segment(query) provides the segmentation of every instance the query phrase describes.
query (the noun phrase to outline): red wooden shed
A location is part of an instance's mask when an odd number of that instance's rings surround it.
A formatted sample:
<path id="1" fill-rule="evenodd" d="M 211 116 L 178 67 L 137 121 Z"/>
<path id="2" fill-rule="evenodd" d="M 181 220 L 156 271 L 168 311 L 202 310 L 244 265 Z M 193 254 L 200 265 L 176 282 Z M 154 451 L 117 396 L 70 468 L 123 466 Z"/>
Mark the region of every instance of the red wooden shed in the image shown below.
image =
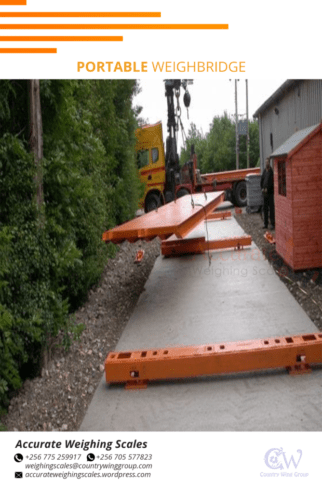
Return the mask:
<path id="1" fill-rule="evenodd" d="M 290 267 L 294 270 L 318 268 L 322 267 L 322 127 L 322 123 L 297 131 L 281 146 L 273 152 L 271 156 L 274 160 L 274 181 L 276 250 Z"/>

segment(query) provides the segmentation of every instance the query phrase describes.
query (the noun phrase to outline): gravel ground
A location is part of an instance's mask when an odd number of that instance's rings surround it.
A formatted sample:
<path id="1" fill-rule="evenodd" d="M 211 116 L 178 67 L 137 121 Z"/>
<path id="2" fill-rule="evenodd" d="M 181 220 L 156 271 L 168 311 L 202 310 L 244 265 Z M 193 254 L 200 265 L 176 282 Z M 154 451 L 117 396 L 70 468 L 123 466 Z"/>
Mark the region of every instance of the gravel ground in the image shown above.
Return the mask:
<path id="1" fill-rule="evenodd" d="M 47 370 L 43 370 L 41 376 L 25 382 L 23 386 L 11 400 L 8 413 L 2 421 L 9 431 L 75 431 L 79 428 L 97 385 L 104 371 L 103 363 L 108 352 L 114 350 L 124 328 L 133 311 L 160 250 L 159 239 L 148 243 L 122 244 L 115 258 L 108 263 L 98 286 L 90 292 L 87 303 L 75 313 L 77 323 L 83 323 L 87 326 L 78 342 L 74 342 L 68 352 L 56 351 Z M 295 273 L 287 266 L 276 252 L 274 245 L 270 245 L 264 238 L 263 222 L 260 214 L 248 214 L 244 213 L 234 216 L 241 226 L 263 252 L 280 278 L 303 308 L 319 330 L 322 331 L 322 269 Z M 137 250 L 142 248 L 146 252 L 141 264 L 135 264 L 134 260 Z"/>
<path id="2" fill-rule="evenodd" d="M 73 343 L 69 351 L 55 350 L 47 370 L 42 370 L 42 375 L 32 380 L 27 380 L 10 402 L 8 414 L 1 419 L 8 431 L 77 431 L 82 421 L 93 394 L 103 374 L 105 358 L 108 352 L 114 350 L 125 326 L 132 313 L 160 250 L 159 240 L 155 239 L 151 242 L 123 243 L 115 258 L 109 261 L 97 287 L 90 291 L 86 304 L 76 312 L 76 322 L 85 324 L 86 328 L 82 334 L 80 340 Z M 140 264 L 133 263 L 138 249 L 143 249 L 145 254 Z"/>
<path id="3" fill-rule="evenodd" d="M 242 213 L 234 216 L 247 235 L 251 235 L 253 240 L 269 261 L 280 278 L 317 327 L 317 331 L 322 331 L 322 269 L 307 270 L 300 272 L 295 272 L 285 264 L 283 260 L 276 251 L 275 246 L 270 244 L 264 237 L 265 231 L 262 218 L 259 213 L 252 214 Z M 274 231 L 268 230 L 269 232 L 275 234 Z"/>

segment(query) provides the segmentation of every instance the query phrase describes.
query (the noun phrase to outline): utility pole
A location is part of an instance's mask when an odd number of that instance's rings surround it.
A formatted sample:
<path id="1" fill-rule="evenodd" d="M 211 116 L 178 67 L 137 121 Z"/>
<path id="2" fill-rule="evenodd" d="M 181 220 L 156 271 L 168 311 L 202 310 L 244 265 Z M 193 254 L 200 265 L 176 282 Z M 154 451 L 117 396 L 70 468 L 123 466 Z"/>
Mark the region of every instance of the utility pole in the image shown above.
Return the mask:
<path id="1" fill-rule="evenodd" d="M 247 127 L 247 138 L 246 142 L 247 156 L 247 168 L 249 168 L 250 167 L 249 158 L 250 143 L 249 128 L 249 122 L 248 103 L 248 81 L 246 78 L 246 109 Z"/>
<path id="2" fill-rule="evenodd" d="M 43 154 L 43 134 L 42 117 L 40 95 L 40 80 L 28 80 L 29 98 L 29 121 L 30 143 L 30 150 L 33 155 L 36 170 L 35 171 L 34 180 L 36 188 L 35 200 L 38 212 L 38 227 L 43 228 L 45 224 L 44 202 L 43 179 L 43 170 L 42 166 Z M 42 366 L 47 370 L 50 357 L 50 337 L 47 333 L 46 340 L 46 344 L 43 349 L 42 358 Z"/>
<path id="3" fill-rule="evenodd" d="M 235 79 L 235 110 L 236 130 L 236 169 L 239 169 L 239 140 L 238 121 L 238 110 L 237 91 L 237 85 L 238 79 Z"/>
<path id="4" fill-rule="evenodd" d="M 30 116 L 29 120 L 30 130 L 30 149 L 33 156 L 36 167 L 36 173 L 34 179 L 36 186 L 36 200 L 39 216 L 41 219 L 40 223 L 43 223 L 42 208 L 44 204 L 43 183 L 43 172 L 42 168 L 43 150 L 43 138 L 42 119 L 40 97 L 40 80 L 29 80 L 29 112 Z"/>

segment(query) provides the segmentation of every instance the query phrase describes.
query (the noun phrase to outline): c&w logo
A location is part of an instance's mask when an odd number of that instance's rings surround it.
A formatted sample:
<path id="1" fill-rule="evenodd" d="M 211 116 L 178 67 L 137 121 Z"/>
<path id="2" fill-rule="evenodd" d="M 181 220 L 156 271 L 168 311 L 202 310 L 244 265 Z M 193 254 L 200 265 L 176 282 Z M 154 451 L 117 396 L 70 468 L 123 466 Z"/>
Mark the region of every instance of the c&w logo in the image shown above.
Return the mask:
<path id="1" fill-rule="evenodd" d="M 277 470 L 277 469 L 281 470 L 290 468 L 291 464 L 293 464 L 293 467 L 297 468 L 299 464 L 302 457 L 302 450 L 299 449 L 295 452 L 298 454 L 295 459 L 293 455 L 287 456 L 283 449 L 284 448 L 272 448 L 266 452 L 264 459 L 266 466 L 272 469 Z"/>

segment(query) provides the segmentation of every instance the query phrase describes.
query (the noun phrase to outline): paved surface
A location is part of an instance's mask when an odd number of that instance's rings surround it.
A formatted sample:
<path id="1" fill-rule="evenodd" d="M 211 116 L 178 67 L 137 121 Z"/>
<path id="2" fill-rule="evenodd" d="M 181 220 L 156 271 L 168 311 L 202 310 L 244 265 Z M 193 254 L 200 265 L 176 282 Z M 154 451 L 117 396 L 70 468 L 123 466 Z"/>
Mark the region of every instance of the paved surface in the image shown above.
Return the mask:
<path id="1" fill-rule="evenodd" d="M 125 329 L 117 346 L 117 351 L 181 345 L 204 344 L 315 332 L 317 329 L 274 272 L 254 243 L 251 248 L 240 252 L 214 252 L 210 266 L 206 255 L 165 259 L 158 257 L 135 310 Z M 97 389 L 80 429 L 86 431 L 180 431 L 209 430 L 236 431 L 240 430 L 281 431 L 320 430 L 322 426 L 322 370 L 315 370 L 310 375 L 290 376 L 284 370 L 267 373 L 200 378 L 196 380 L 149 384 L 147 390 L 135 391 L 125 391 L 123 386 L 108 386 L 103 378 Z M 245 234 L 234 218 L 224 221 L 213 221 L 208 223 L 209 239 Z"/>

